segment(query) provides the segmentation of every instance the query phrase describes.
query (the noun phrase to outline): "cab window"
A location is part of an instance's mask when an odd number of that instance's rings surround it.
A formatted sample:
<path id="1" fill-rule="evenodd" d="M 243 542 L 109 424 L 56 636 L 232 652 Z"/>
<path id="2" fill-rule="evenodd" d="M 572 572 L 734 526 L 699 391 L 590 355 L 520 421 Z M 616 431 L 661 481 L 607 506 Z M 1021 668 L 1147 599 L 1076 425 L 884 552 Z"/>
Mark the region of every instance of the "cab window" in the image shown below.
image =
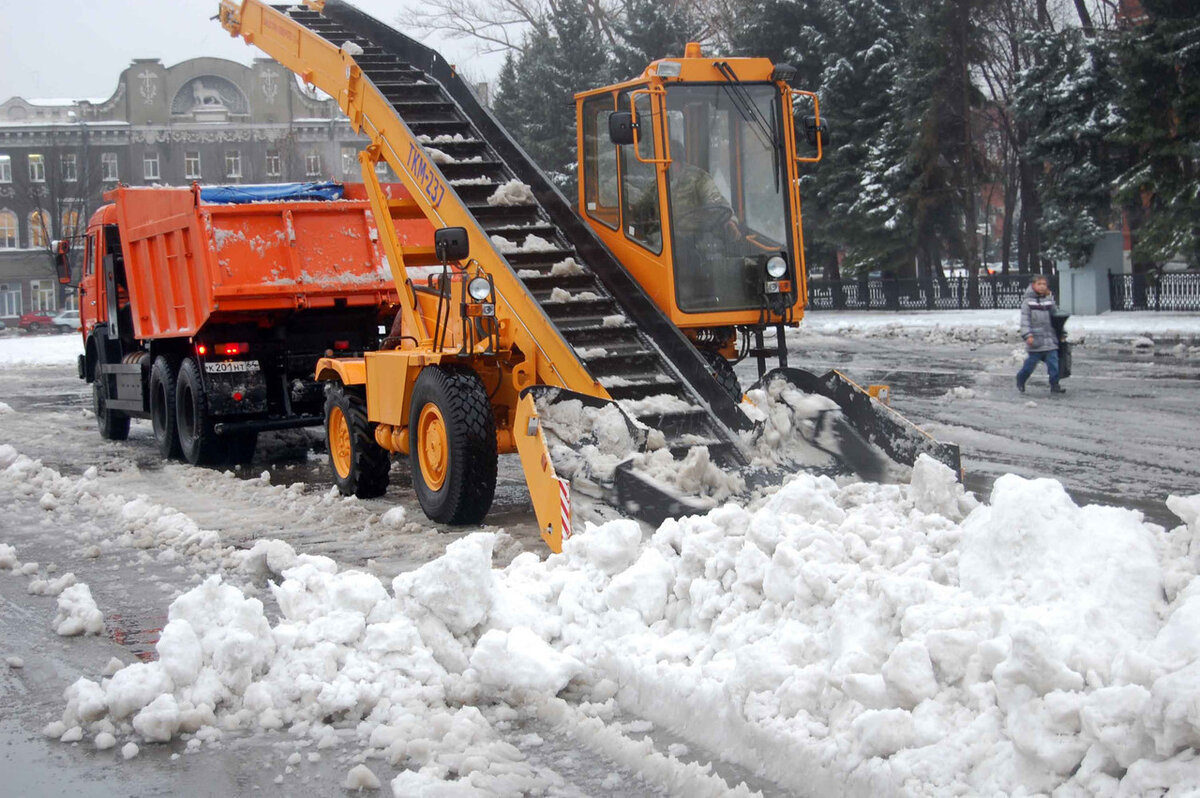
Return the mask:
<path id="1" fill-rule="evenodd" d="M 94 275 L 97 258 L 97 249 L 99 238 L 97 234 L 92 234 L 87 239 L 87 244 L 85 251 L 84 275 Z"/>
<path id="2" fill-rule="evenodd" d="M 656 166 L 652 163 L 644 163 L 634 155 L 634 145 L 620 146 L 622 218 L 626 236 L 658 255 L 662 250 L 662 226 Z M 639 131 L 638 151 L 642 159 L 654 159 L 659 157 L 654 123 L 652 117 L 650 95 L 642 94 L 637 96 L 635 110 Z M 629 94 L 622 95 L 619 105 L 623 108 L 629 107 Z"/>
<path id="3" fill-rule="evenodd" d="M 585 101 L 583 105 L 584 171 L 584 200 L 587 215 L 614 230 L 619 228 L 619 203 L 618 148 L 611 143 L 608 134 L 608 118 L 614 110 L 614 95 L 603 95 Z"/>

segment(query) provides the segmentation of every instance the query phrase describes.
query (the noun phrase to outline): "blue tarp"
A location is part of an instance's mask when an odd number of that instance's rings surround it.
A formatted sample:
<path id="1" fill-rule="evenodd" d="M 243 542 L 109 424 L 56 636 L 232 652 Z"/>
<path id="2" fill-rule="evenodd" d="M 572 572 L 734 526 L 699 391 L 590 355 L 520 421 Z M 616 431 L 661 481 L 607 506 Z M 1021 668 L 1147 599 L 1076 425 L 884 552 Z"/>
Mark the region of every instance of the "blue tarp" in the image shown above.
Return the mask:
<path id="1" fill-rule="evenodd" d="M 305 182 L 294 183 L 213 186 L 201 187 L 200 196 L 202 201 L 210 203 L 223 204 L 289 200 L 340 200 L 343 195 L 343 187 L 341 183 L 333 182 Z"/>

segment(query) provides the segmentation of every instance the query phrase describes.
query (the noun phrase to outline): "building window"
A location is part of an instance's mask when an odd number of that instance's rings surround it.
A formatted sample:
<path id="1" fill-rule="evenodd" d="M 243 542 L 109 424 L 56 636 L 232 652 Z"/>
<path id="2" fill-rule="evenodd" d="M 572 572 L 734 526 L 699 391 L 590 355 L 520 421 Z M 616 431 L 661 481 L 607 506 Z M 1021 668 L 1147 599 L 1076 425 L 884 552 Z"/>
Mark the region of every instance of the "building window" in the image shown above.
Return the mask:
<path id="1" fill-rule="evenodd" d="M 268 150 L 266 157 L 266 173 L 268 177 L 281 177 L 281 159 L 279 151 L 275 150 Z"/>
<path id="2" fill-rule="evenodd" d="M 62 237 L 67 238 L 75 236 L 78 232 L 79 214 L 79 210 L 69 210 L 62 213 L 61 225 L 60 229 Z"/>
<path id="3" fill-rule="evenodd" d="M 64 182 L 77 182 L 77 157 L 75 153 L 65 153 L 60 156 L 60 171 Z"/>
<path id="4" fill-rule="evenodd" d="M 56 309 L 54 281 L 48 279 L 30 280 L 31 296 L 31 311 L 52 311 Z"/>
<path id="5" fill-rule="evenodd" d="M 184 158 L 185 170 L 185 179 L 201 179 L 201 163 L 199 151 L 187 151 Z"/>
<path id="6" fill-rule="evenodd" d="M 158 152 L 148 152 L 143 154 L 143 159 L 144 181 L 160 180 L 159 159 Z"/>
<path id="7" fill-rule="evenodd" d="M 45 182 L 45 167 L 44 156 L 40 154 L 30 154 L 28 157 L 29 178 L 31 182 Z"/>
<path id="8" fill-rule="evenodd" d="M 352 146 L 345 146 L 341 147 L 342 167 L 343 175 L 350 175 L 357 171 L 357 148 Z"/>
<path id="9" fill-rule="evenodd" d="M 225 176 L 228 178 L 239 178 L 242 176 L 240 151 L 234 150 L 225 151 Z"/>
<path id="10" fill-rule="evenodd" d="M 102 176 L 102 180 L 106 182 L 114 182 L 118 180 L 118 162 L 116 153 L 102 153 L 101 158 Z"/>
<path id="11" fill-rule="evenodd" d="M 0 183 L 12 183 L 11 156 L 7 155 L 0 155 Z"/>
<path id="12" fill-rule="evenodd" d="M 29 215 L 30 243 L 30 247 L 48 247 L 50 234 L 48 223 L 49 220 L 44 211 L 34 211 Z"/>
<path id="13" fill-rule="evenodd" d="M 306 157 L 306 176 L 320 176 L 322 169 L 320 153 L 315 152 L 309 152 Z"/>
<path id="14" fill-rule="evenodd" d="M 22 313 L 21 291 L 19 286 L 0 283 L 0 317 L 19 317 Z"/>
<path id="15" fill-rule="evenodd" d="M 0 248 L 7 248 L 9 249 L 17 247 L 18 228 L 18 222 L 17 215 L 11 211 L 6 209 L 0 211 Z"/>

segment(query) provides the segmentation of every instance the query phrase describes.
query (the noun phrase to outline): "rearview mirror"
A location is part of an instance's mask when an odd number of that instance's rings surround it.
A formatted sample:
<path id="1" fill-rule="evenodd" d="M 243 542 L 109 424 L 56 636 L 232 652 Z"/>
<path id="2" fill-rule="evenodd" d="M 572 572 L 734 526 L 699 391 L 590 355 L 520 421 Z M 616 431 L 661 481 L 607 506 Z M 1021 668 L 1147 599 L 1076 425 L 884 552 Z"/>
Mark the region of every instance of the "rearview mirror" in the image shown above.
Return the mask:
<path id="1" fill-rule="evenodd" d="M 821 147 L 828 146 L 830 138 L 828 124 L 825 120 L 821 120 L 819 125 L 815 116 L 805 116 L 802 120 L 803 131 L 806 139 L 811 146 L 816 147 L 818 143 L 818 134 Z"/>
<path id="2" fill-rule="evenodd" d="M 438 258 L 442 263 L 465 260 L 469 255 L 469 241 L 466 229 L 462 227 L 447 227 L 435 231 L 435 251 Z"/>
<path id="3" fill-rule="evenodd" d="M 59 283 L 65 285 L 71 283 L 71 271 L 69 258 L 70 242 L 68 239 L 61 239 L 53 242 L 54 259 Z"/>
<path id="4" fill-rule="evenodd" d="M 634 143 L 634 124 L 632 114 L 627 111 L 618 111 L 610 114 L 608 118 L 609 138 L 612 143 L 618 145 L 629 145 Z"/>

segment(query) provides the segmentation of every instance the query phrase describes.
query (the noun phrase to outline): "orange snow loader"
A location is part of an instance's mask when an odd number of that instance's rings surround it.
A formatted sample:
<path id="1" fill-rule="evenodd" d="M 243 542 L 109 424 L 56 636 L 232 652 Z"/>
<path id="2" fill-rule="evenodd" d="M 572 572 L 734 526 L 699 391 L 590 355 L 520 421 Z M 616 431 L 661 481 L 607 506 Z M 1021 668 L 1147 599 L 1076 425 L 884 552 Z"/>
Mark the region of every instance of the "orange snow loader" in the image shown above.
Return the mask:
<path id="1" fill-rule="evenodd" d="M 554 552 L 572 532 L 572 501 L 591 496 L 652 523 L 710 506 L 736 484 L 748 488 L 784 478 L 786 469 L 764 464 L 763 432 L 780 433 L 779 414 L 745 407 L 729 359 L 752 354 L 760 364 L 761 388 L 748 395 L 799 410 L 799 393 L 823 397 L 811 418 L 797 425 L 838 469 L 879 477 L 888 460 L 910 465 L 924 451 L 959 470 L 958 448 L 939 443 L 834 371 L 821 377 L 787 367 L 783 328 L 801 319 L 805 294 L 797 169 L 820 157 L 822 125 L 813 95 L 790 89 L 791 68 L 761 59 L 710 59 L 690 44 L 685 58 L 655 61 L 637 80 L 579 95 L 580 215 L 505 131 L 463 78 L 439 54 L 340 0 L 270 7 L 259 0 L 221 0 L 220 24 L 335 98 L 353 127 L 369 140 L 358 160 L 400 305 L 388 338 L 376 351 L 321 358 L 315 376 L 326 383 L 325 423 L 333 475 L 342 492 L 368 498 L 386 491 L 391 454 L 407 454 L 419 503 L 432 520 L 456 524 L 480 522 L 493 499 L 499 454 L 518 453 L 543 537 Z M 411 208 L 428 222 L 437 266 L 427 267 L 428 239 L 407 235 L 393 223 L 395 205 L 374 175 L 383 160 L 411 192 Z M 814 154 L 797 156 L 797 124 L 813 143 Z M 812 102 L 812 117 L 794 120 L 799 97 Z M 779 358 L 779 368 L 766 372 L 767 356 Z"/>

